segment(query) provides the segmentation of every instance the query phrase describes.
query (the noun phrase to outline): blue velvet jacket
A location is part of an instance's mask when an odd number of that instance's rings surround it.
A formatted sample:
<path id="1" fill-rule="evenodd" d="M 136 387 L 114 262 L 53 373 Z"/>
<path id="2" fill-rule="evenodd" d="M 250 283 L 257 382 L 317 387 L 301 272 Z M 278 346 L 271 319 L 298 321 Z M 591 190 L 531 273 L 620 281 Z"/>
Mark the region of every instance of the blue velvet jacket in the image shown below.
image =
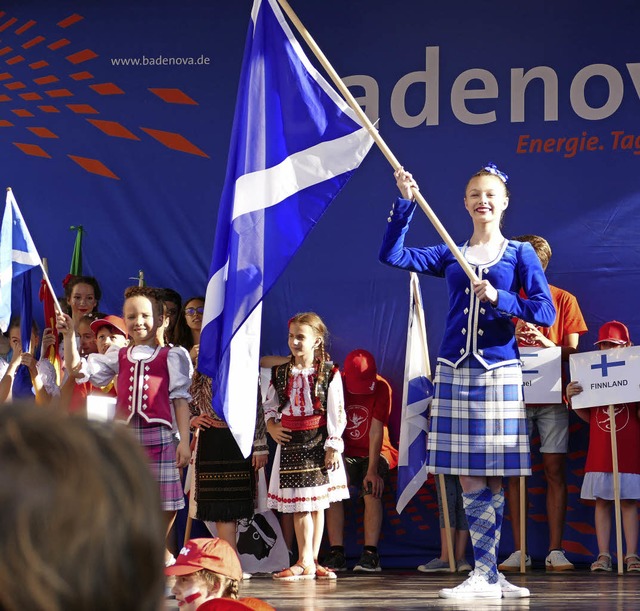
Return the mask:
<path id="1" fill-rule="evenodd" d="M 545 275 L 533 247 L 528 243 L 506 240 L 499 254 L 494 261 L 485 265 L 472 266 L 479 279 L 487 279 L 498 290 L 498 302 L 496 306 L 478 300 L 473 291 L 471 282 L 447 246 L 443 244 L 438 246 L 419 248 L 404 247 L 404 241 L 415 207 L 413 202 L 399 198 L 394 205 L 380 251 L 380 261 L 391 266 L 433 276 L 446 278 L 449 295 L 449 308 L 443 340 L 439 352 L 438 360 L 455 368 L 472 353 L 485 368 L 489 369 L 519 361 L 519 354 L 514 334 L 515 328 L 512 318 L 516 317 L 540 326 L 550 326 L 554 322 L 556 314 Z M 522 287 L 528 298 L 523 298 L 518 294 Z M 467 242 L 458 246 L 464 252 Z"/>

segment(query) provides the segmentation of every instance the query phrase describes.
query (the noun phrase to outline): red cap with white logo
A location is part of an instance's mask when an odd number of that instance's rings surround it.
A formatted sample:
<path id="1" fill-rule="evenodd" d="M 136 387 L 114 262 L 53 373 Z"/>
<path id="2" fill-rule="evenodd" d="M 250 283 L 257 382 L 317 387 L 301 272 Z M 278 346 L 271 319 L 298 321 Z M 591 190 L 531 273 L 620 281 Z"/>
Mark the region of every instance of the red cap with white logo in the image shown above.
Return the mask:
<path id="1" fill-rule="evenodd" d="M 374 394 L 377 375 L 377 368 L 373 355 L 364 349 L 355 349 L 346 356 L 344 366 L 344 379 L 346 388 L 349 393 L 356 394 Z"/>
<path id="2" fill-rule="evenodd" d="M 606 323 L 599 328 L 598 339 L 595 343 L 596 345 L 602 342 L 608 342 L 620 345 L 631 344 L 628 328 L 622 323 L 614 320 Z"/>

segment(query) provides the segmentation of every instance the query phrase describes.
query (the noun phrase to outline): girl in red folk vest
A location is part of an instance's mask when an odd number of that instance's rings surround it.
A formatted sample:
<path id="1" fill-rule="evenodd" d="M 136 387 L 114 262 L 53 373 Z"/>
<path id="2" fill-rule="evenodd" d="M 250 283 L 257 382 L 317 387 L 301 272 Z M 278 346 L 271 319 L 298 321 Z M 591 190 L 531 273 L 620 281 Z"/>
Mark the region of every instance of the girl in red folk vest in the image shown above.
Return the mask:
<path id="1" fill-rule="evenodd" d="M 333 502 L 349 497 L 345 472 L 340 455 L 343 451 L 342 434 L 346 425 L 342 381 L 337 368 L 326 359 L 325 346 L 326 326 L 316 313 L 302 313 L 289 320 L 288 344 L 291 351 L 291 358 L 287 363 L 273 367 L 271 382 L 264 405 L 265 418 L 268 432 L 278 445 L 275 456 L 268 493 L 268 507 L 284 513 L 292 513 L 299 553 L 298 563 L 273 575 L 275 580 L 294 581 L 304 579 L 335 579 L 335 573 L 318 564 L 318 555 L 324 528 L 324 511 Z"/>
<path id="2" fill-rule="evenodd" d="M 614 497 L 611 434 L 608 406 L 574 410 L 579 417 L 589 423 L 590 432 L 589 446 L 581 495 L 583 499 L 595 499 L 595 526 L 598 545 L 598 557 L 591 565 L 591 571 L 612 571 L 612 560 L 609 550 L 611 530 L 611 513 Z M 640 403 L 629 404 L 615 404 L 615 418 L 618 455 L 622 521 L 626 546 L 625 564 L 628 572 L 640 572 L 640 558 L 637 553 L 639 527 L 638 523 L 637 502 L 640 497 L 640 446 L 638 442 L 640 435 Z M 601 350 L 631 346 L 628 328 L 616 320 L 604 324 L 599 331 L 597 344 Z M 571 398 L 584 390 L 578 381 L 573 381 L 567 387 L 567 396 L 571 402 Z"/>
<path id="3" fill-rule="evenodd" d="M 76 347 L 72 318 L 64 314 L 58 316 L 58 331 L 64 335 L 66 367 L 81 373 L 78 383 L 88 381 L 97 386 L 104 387 L 117 375 L 117 395 L 116 418 L 127 422 L 148 454 L 152 470 L 159 484 L 163 510 L 166 517 L 168 533 L 175 519 L 176 511 L 185 507 L 178 468 L 187 466 L 190 457 L 189 440 L 189 389 L 193 369 L 188 353 L 182 348 L 159 347 L 156 333 L 163 321 L 163 305 L 156 289 L 145 287 L 129 287 L 125 292 L 123 315 L 127 332 L 131 339 L 129 347 L 121 348 L 114 346 L 104 354 L 92 354 L 86 359 L 81 359 Z M 173 433 L 174 421 L 181 437 L 177 447 Z M 167 550 L 167 559 L 173 559 Z"/>

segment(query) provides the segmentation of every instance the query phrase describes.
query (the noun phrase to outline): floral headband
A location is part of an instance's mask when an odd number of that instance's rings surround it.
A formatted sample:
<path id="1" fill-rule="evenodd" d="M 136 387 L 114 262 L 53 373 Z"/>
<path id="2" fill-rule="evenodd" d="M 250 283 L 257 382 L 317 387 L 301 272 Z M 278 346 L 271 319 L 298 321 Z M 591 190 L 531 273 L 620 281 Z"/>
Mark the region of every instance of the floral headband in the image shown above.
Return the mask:
<path id="1" fill-rule="evenodd" d="M 504 172 L 500 171 L 494 163 L 486 163 L 488 164 L 481 169 L 485 171 L 500 178 L 505 184 L 508 182 L 508 176 Z"/>

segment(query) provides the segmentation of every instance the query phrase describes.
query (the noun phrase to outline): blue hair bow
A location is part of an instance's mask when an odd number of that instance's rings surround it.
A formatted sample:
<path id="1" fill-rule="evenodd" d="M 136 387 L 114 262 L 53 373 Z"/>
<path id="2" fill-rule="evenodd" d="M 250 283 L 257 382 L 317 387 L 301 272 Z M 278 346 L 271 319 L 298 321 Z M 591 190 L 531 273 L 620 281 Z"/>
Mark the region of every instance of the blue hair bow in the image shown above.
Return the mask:
<path id="1" fill-rule="evenodd" d="M 494 163 L 487 163 L 487 165 L 483 167 L 483 171 L 484 170 L 498 177 L 506 184 L 508 180 L 508 175 L 498 169 Z"/>

